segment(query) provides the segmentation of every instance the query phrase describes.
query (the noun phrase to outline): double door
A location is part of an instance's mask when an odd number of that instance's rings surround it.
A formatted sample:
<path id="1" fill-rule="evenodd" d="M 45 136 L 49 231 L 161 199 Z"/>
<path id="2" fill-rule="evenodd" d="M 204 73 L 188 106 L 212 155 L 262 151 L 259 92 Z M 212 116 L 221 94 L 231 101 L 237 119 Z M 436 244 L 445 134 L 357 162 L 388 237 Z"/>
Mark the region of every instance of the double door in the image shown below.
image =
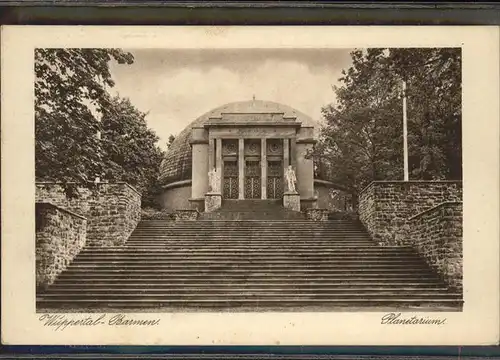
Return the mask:
<path id="1" fill-rule="evenodd" d="M 283 196 L 283 172 L 282 161 L 268 161 L 267 166 L 267 199 L 281 199 Z"/>
<path id="2" fill-rule="evenodd" d="M 245 160 L 244 173 L 244 199 L 261 199 L 262 195 L 262 180 L 260 160 Z M 268 199 L 281 199 L 283 196 L 283 170 L 282 161 L 267 161 L 267 168 L 266 191 Z M 239 199 L 239 169 L 237 161 L 225 161 L 223 172 L 223 197 L 226 199 Z"/>
<path id="3" fill-rule="evenodd" d="M 244 183 L 245 189 L 245 199 L 261 199 L 261 172 L 260 161 L 256 160 L 246 160 L 245 163 L 245 185 Z"/>

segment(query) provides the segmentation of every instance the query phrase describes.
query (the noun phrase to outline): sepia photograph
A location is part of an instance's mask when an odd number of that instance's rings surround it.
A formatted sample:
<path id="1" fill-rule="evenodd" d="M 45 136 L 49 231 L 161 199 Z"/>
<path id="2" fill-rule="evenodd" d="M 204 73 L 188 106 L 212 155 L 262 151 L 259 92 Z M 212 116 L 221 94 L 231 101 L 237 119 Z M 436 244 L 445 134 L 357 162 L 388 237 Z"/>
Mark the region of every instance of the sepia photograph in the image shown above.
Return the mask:
<path id="1" fill-rule="evenodd" d="M 11 344 L 119 345 L 265 345 L 419 345 L 484 344 L 499 339 L 498 141 L 499 135 L 498 30 L 486 27 L 369 27 L 167 27 L 64 27 L 14 27 L 4 30 L 2 75 L 2 334 Z"/>
<path id="2" fill-rule="evenodd" d="M 406 311 L 414 309 L 460 311 L 462 306 L 462 239 L 461 48 L 249 49 L 60 49 L 35 49 L 35 135 L 37 311 L 45 311 L 251 311 Z M 301 92 L 304 84 L 314 91 Z"/>

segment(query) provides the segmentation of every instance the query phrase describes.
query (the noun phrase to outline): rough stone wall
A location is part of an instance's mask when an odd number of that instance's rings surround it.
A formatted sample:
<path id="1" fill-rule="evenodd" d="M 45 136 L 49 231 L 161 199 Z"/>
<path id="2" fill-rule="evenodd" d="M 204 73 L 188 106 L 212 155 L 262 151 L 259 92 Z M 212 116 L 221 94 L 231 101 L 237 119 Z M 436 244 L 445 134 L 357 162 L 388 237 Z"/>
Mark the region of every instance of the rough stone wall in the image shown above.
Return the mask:
<path id="1" fill-rule="evenodd" d="M 102 246 L 111 246 L 124 244 L 140 220 L 141 212 L 141 195 L 132 187 L 125 183 L 101 183 L 97 185 L 95 189 L 90 190 L 86 189 L 80 189 L 80 196 L 75 199 L 68 199 L 65 195 L 61 186 L 56 183 L 37 183 L 36 194 L 36 202 L 48 202 L 83 216 L 87 218 L 87 244 Z"/>
<path id="2" fill-rule="evenodd" d="M 87 220 L 83 217 L 51 204 L 47 203 L 37 203 L 35 208 L 36 210 L 36 284 L 37 288 L 45 288 L 53 283 L 59 274 L 66 269 L 66 268 L 85 245 L 86 241 L 86 232 Z"/>
<path id="3" fill-rule="evenodd" d="M 375 241 L 382 245 L 394 245 L 403 244 L 405 240 L 401 228 L 410 217 L 444 202 L 455 201 L 462 201 L 462 181 L 375 181 L 362 191 L 359 197 L 359 205 L 358 209 L 359 217 Z"/>
<path id="4" fill-rule="evenodd" d="M 463 254 L 462 245 L 462 202 L 445 202 L 412 217 L 408 220 L 404 228 L 408 244 L 412 245 L 417 251 L 421 255 L 425 258 L 429 265 L 434 268 L 443 279 L 451 288 L 462 289 Z"/>

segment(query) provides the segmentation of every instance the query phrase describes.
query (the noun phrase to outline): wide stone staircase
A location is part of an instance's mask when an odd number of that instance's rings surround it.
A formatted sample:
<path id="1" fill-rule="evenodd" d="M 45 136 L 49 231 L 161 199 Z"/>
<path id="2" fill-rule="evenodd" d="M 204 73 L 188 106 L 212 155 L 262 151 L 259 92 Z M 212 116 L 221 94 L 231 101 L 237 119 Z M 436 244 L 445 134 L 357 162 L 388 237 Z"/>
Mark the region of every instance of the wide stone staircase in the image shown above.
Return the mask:
<path id="1" fill-rule="evenodd" d="M 283 220 L 273 219 L 262 220 L 200 220 L 192 221 L 142 220 L 124 247 L 86 247 L 48 290 L 37 295 L 37 307 L 47 309 L 84 308 L 110 308 L 125 309 L 162 308 L 166 311 L 215 310 L 266 311 L 349 309 L 359 307 L 368 308 L 461 307 L 461 295 L 451 292 L 412 249 L 407 247 L 381 247 L 374 243 L 359 222 L 350 220 L 309 221 L 301 218 Z"/>

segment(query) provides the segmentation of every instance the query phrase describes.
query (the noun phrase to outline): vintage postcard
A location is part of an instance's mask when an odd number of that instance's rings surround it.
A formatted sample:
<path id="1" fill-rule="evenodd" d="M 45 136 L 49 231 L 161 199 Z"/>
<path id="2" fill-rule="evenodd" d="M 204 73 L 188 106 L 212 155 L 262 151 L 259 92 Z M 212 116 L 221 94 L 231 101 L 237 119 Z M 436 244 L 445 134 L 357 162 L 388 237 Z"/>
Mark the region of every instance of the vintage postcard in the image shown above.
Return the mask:
<path id="1" fill-rule="evenodd" d="M 499 30 L 495 27 L 60 27 L 9 26 L 2 28 L 2 339 L 5 344 L 177 345 L 483 345 L 499 342 Z"/>

